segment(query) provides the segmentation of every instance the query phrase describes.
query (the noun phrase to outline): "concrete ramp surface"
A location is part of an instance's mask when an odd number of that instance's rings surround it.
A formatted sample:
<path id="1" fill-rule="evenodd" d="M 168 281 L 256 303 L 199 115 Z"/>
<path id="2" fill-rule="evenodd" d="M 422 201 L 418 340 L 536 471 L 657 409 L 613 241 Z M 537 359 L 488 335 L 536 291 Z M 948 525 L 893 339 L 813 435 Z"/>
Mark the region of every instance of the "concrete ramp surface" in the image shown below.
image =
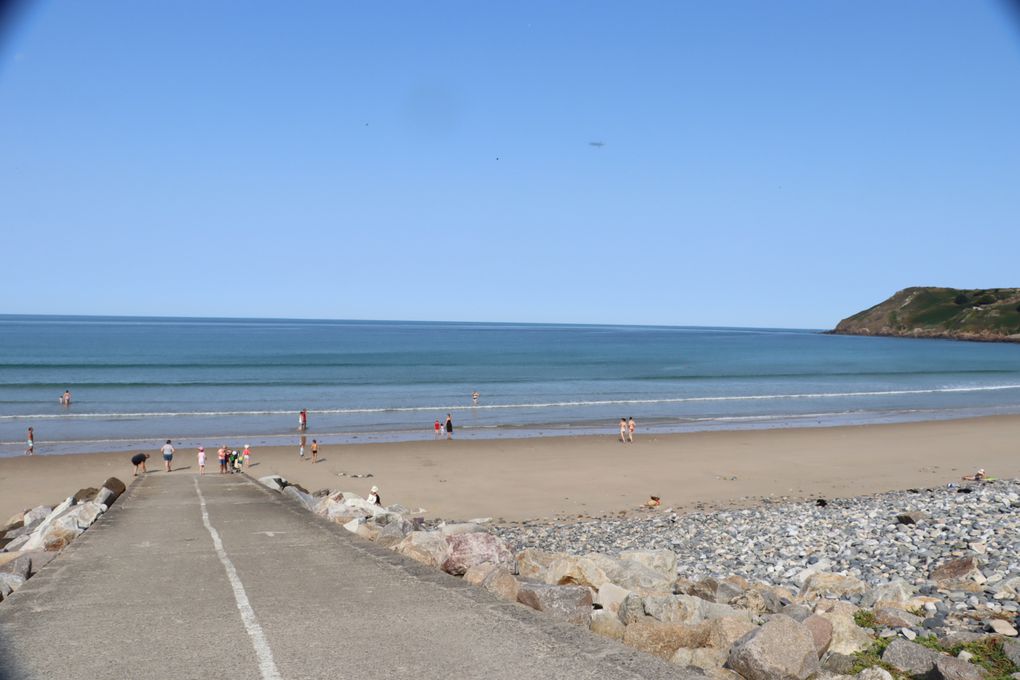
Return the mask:
<path id="1" fill-rule="evenodd" d="M 132 486 L 105 516 L 0 606 L 0 680 L 95 678 L 204 678 L 215 679 L 394 678 L 437 679 L 482 678 L 697 678 L 676 667 L 517 605 L 498 601 L 488 593 L 354 537 L 241 476 L 197 475 L 181 472 L 149 474 Z"/>

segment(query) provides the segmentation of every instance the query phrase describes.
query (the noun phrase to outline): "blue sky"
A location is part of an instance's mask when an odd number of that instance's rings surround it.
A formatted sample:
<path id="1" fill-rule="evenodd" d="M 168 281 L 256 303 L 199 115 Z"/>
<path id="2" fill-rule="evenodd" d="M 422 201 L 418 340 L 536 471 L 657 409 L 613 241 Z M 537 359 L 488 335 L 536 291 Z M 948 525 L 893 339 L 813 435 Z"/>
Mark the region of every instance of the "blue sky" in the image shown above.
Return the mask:
<path id="1" fill-rule="evenodd" d="M 634 323 L 825 328 L 907 286 L 1020 287 L 1020 28 L 1004 4 L 992 2 L 582 2 L 540 3 L 35 2 L 0 34 L 0 219 L 5 258 L 0 274 L 0 313 L 52 313 Z"/>

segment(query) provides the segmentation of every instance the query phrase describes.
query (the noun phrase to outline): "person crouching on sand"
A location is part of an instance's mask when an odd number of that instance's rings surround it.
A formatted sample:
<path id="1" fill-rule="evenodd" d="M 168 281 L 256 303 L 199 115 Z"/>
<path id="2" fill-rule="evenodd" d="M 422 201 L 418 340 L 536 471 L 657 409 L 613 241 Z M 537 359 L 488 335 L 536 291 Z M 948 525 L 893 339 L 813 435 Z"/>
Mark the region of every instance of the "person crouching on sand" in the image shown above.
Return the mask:
<path id="1" fill-rule="evenodd" d="M 137 476 L 140 469 L 142 475 L 146 473 L 145 461 L 150 457 L 149 454 L 143 453 L 138 453 L 131 458 L 131 462 L 134 466 L 134 472 L 133 476 Z"/>

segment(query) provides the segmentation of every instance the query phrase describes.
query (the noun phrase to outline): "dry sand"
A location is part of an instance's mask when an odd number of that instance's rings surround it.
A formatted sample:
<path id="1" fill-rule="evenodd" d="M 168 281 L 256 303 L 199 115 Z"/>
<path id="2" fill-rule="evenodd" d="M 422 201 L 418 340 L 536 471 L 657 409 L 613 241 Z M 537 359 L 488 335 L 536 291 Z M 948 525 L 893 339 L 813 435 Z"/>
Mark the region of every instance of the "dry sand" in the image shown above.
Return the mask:
<path id="1" fill-rule="evenodd" d="M 553 517 L 572 518 L 635 510 L 653 494 L 662 497 L 662 508 L 686 509 L 746 504 L 767 496 L 844 497 L 898 489 L 944 485 L 983 466 L 992 477 L 1020 477 L 1020 415 L 949 421 L 848 427 L 716 432 L 645 436 L 640 431 L 634 444 L 620 444 L 614 436 L 541 438 L 498 441 L 428 441 L 406 443 L 321 446 L 318 465 L 298 459 L 296 446 L 253 450 L 252 477 L 279 474 L 314 491 L 321 488 L 348 490 L 366 495 L 373 484 L 380 486 L 383 503 L 427 509 L 426 517 L 454 519 L 489 517 L 510 521 Z M 130 483 L 132 471 L 128 452 L 0 458 L 0 522 L 16 512 L 35 505 L 55 503 L 83 487 L 98 486 L 111 475 Z M 195 451 L 178 451 L 173 474 L 189 475 L 198 473 Z M 154 443 L 148 474 L 166 474 Z M 218 474 L 214 449 L 205 474 Z M 371 473 L 372 478 L 353 478 L 349 475 Z"/>

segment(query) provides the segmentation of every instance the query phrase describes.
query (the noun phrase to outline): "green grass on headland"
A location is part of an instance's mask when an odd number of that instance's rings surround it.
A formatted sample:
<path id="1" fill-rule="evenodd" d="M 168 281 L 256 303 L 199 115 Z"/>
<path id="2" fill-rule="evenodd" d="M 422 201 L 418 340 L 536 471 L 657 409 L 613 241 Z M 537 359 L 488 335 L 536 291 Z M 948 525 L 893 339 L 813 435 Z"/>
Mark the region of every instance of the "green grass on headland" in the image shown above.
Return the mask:
<path id="1" fill-rule="evenodd" d="M 884 302 L 845 319 L 838 324 L 834 332 L 838 334 L 887 335 L 899 336 L 954 338 L 972 340 L 1009 340 L 1020 341 L 1020 288 L 979 289 L 919 288 L 915 287 L 900 291 Z"/>

